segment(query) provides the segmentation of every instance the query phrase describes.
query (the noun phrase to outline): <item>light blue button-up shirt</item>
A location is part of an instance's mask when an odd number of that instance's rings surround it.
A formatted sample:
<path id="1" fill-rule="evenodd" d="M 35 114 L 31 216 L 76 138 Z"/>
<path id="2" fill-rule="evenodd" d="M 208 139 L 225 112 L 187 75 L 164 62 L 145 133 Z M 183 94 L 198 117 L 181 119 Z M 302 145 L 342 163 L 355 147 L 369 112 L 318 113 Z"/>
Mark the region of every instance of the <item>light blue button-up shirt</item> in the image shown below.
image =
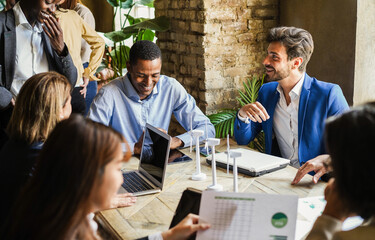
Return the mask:
<path id="1" fill-rule="evenodd" d="M 192 117 L 192 129 L 204 130 L 204 134 L 201 140 L 206 137 L 206 121 L 207 123 L 207 138 L 215 137 L 215 131 L 214 127 L 208 119 L 197 106 L 194 99 L 176 79 L 161 75 L 159 80 L 152 92 L 146 99 L 141 100 L 138 94 L 131 83 L 128 75 L 121 77 L 102 87 L 92 103 L 87 117 L 93 120 L 112 127 L 123 135 L 129 143 L 132 153 L 134 149 L 134 145 L 139 139 L 147 123 L 151 124 L 152 126 L 168 130 L 172 113 L 174 114 L 178 122 L 188 131 L 190 130 L 190 120 Z M 185 147 L 195 143 L 194 138 L 192 143 L 190 143 L 190 136 L 188 132 L 177 136 L 183 141 Z"/>

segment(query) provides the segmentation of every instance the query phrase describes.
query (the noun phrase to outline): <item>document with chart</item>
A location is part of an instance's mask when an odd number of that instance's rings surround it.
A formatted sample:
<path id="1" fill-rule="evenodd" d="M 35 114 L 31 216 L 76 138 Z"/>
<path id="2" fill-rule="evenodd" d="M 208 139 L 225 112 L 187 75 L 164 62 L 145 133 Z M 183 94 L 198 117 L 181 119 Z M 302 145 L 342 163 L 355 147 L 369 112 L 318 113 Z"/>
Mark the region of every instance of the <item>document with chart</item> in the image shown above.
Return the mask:
<path id="1" fill-rule="evenodd" d="M 202 222 L 211 224 L 211 229 L 197 232 L 197 240 L 210 240 L 231 239 L 235 240 L 240 239 L 254 239 L 277 240 L 294 240 L 296 224 L 298 201 L 298 196 L 262 194 L 222 192 L 208 191 L 203 191 L 199 214 L 201 223 Z"/>

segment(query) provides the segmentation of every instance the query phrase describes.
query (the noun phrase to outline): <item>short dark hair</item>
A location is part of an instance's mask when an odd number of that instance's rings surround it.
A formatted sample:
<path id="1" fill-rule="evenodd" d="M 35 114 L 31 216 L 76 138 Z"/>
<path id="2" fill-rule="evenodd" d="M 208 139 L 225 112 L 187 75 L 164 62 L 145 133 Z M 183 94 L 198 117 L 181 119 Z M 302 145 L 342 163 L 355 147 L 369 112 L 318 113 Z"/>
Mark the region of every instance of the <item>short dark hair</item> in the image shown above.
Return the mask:
<path id="1" fill-rule="evenodd" d="M 374 198 L 375 184 L 372 184 L 375 166 L 374 155 L 375 123 L 375 102 L 373 102 L 354 108 L 338 117 L 327 121 L 325 132 L 325 137 L 328 151 L 331 156 L 336 185 L 338 193 L 344 202 L 352 212 L 359 214 L 362 218 L 367 219 L 375 215 L 375 203 Z"/>
<path id="2" fill-rule="evenodd" d="M 285 47 L 288 56 L 288 60 L 291 60 L 296 57 L 302 57 L 303 61 L 300 67 L 299 66 L 299 71 L 302 72 L 306 70 L 306 66 L 309 61 L 314 49 L 314 45 L 313 40 L 311 34 L 307 31 L 303 29 L 294 27 L 287 27 L 276 27 L 271 29 L 267 37 L 267 42 L 271 43 L 272 42 L 279 42 Z"/>
<path id="3" fill-rule="evenodd" d="M 129 55 L 129 61 L 130 65 L 136 65 L 138 59 L 147 60 L 152 60 L 150 61 L 160 58 L 161 60 L 161 51 L 159 47 L 154 43 L 150 41 L 146 40 L 141 40 L 143 41 L 138 41 L 134 43 L 130 50 Z"/>

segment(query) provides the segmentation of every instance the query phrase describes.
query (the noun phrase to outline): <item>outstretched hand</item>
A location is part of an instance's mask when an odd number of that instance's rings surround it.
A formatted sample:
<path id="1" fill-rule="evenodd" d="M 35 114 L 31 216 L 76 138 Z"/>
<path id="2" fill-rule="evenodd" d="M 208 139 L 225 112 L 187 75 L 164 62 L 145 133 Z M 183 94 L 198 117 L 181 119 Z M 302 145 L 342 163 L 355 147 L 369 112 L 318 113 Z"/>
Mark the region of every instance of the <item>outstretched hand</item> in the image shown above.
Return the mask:
<path id="1" fill-rule="evenodd" d="M 132 193 L 124 193 L 122 194 L 118 194 L 114 196 L 111 200 L 111 203 L 110 208 L 113 208 L 126 207 L 134 205 L 137 199 Z"/>
<path id="2" fill-rule="evenodd" d="M 177 137 L 172 137 L 171 146 L 170 144 L 170 149 L 175 149 L 179 147 L 183 146 L 183 141 Z M 161 128 L 156 128 L 163 132 L 167 134 L 168 134 L 167 131 Z"/>
<path id="3" fill-rule="evenodd" d="M 187 216 L 179 223 L 174 227 L 165 232 L 161 233 L 164 240 L 181 240 L 186 239 L 192 235 L 194 233 L 200 230 L 205 230 L 211 227 L 209 226 L 211 225 L 204 223 L 198 223 L 199 217 L 199 216 L 194 214 L 190 214 Z"/>
<path id="4" fill-rule="evenodd" d="M 316 184 L 322 175 L 323 176 L 326 172 L 327 174 L 328 170 L 326 167 L 329 161 L 330 161 L 330 157 L 328 154 L 324 154 L 316 157 L 306 162 L 304 165 L 299 168 L 297 173 L 293 181 L 292 180 L 292 184 L 296 184 L 299 183 L 302 178 L 307 174 L 312 171 L 316 173 L 313 177 L 312 181 Z"/>

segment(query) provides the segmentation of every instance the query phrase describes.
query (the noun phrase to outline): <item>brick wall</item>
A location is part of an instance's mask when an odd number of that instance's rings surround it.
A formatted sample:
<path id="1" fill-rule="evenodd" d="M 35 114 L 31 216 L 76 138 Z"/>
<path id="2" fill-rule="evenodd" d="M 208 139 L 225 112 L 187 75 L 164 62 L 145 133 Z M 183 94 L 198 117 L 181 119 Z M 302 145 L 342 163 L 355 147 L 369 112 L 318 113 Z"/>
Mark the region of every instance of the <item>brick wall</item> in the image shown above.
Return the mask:
<path id="1" fill-rule="evenodd" d="M 242 82 L 252 75 L 263 75 L 262 61 L 268 44 L 265 41 L 267 31 L 278 24 L 278 12 L 279 0 L 155 0 L 155 16 L 165 15 L 171 19 L 171 29 L 167 32 L 157 34 L 158 39 L 157 43 L 161 49 L 163 56 L 163 63 L 162 72 L 180 81 L 187 90 L 196 100 L 202 111 L 209 114 L 223 108 L 234 108 L 238 106 L 236 100 L 238 87 L 242 89 Z"/>

